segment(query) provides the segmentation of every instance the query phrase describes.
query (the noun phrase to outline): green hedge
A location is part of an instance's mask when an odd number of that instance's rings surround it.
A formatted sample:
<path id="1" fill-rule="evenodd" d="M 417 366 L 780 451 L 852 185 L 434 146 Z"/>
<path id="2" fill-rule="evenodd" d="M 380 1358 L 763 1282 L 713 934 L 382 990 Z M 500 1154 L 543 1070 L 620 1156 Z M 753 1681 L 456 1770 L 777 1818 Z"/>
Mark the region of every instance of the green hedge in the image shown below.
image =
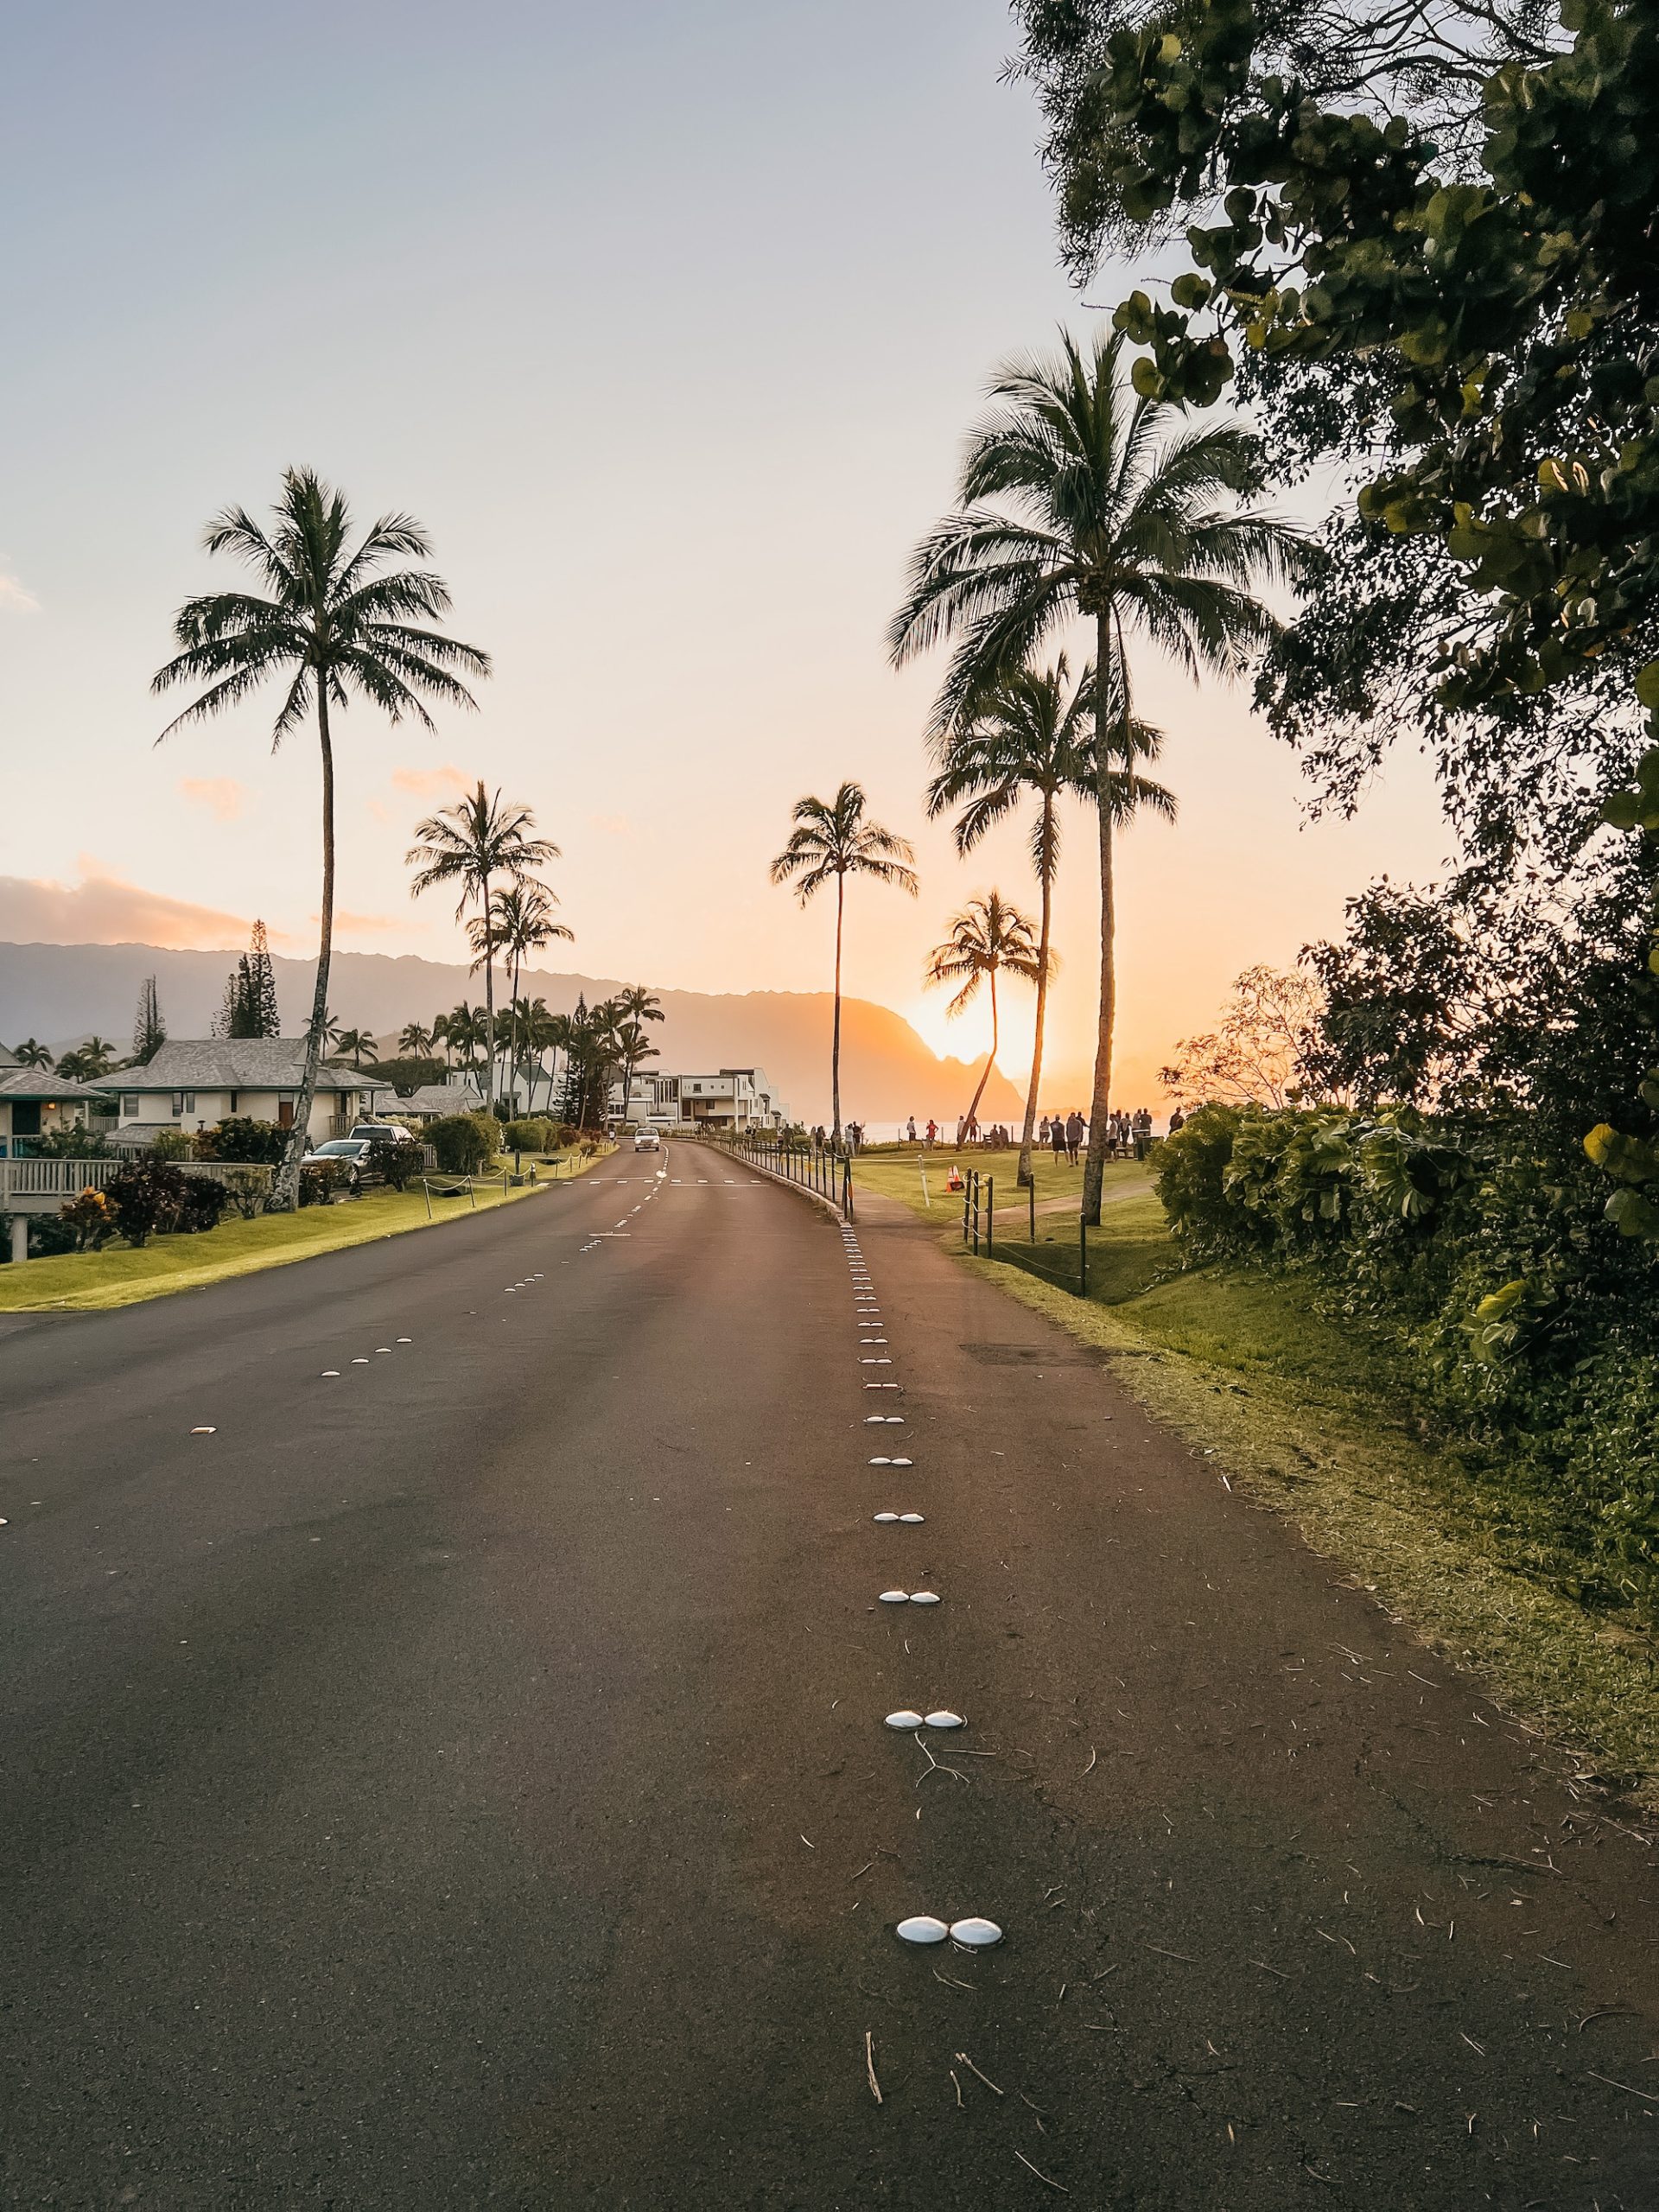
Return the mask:
<path id="1" fill-rule="evenodd" d="M 1623 1241 L 1604 1217 L 1605 1185 L 1588 1162 L 1554 1158 L 1524 1112 L 1433 1115 L 1402 1107 L 1368 1115 L 1341 1109 L 1285 1109 L 1211 1105 L 1158 1149 L 1154 1175 L 1176 1243 L 1187 1261 L 1300 1268 L 1316 1277 L 1326 1310 L 1365 1335 L 1382 1357 L 1402 1414 L 1460 1446 L 1492 1490 L 1496 1510 L 1539 1535 L 1544 1549 L 1582 1560 L 1572 1594 L 1659 1621 L 1659 1264 L 1649 1249 Z"/>

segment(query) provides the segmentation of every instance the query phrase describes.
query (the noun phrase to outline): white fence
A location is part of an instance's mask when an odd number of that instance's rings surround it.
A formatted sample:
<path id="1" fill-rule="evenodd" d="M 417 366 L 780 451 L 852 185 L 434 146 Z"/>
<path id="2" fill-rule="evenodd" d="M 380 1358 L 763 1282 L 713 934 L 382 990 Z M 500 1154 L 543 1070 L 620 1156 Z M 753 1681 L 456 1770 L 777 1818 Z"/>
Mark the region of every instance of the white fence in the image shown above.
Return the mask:
<path id="1" fill-rule="evenodd" d="M 73 1198 L 86 1188 L 103 1189 L 126 1163 L 118 1159 L 29 1158 L 0 1161 L 0 1210 L 12 1199 Z M 181 1160 L 173 1163 L 187 1173 L 264 1192 L 268 1189 L 275 1170 L 267 1166 L 227 1162 Z"/>

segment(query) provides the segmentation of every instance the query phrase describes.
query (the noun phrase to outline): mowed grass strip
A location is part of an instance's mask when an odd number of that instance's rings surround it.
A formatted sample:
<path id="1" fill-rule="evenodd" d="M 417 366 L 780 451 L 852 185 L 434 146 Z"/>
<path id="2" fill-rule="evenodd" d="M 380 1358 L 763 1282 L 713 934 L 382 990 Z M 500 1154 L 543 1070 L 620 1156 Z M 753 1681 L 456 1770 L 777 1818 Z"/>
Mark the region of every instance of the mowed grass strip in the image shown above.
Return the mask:
<path id="1" fill-rule="evenodd" d="M 1295 1275 L 1221 1268 L 1180 1272 L 1158 1200 L 1143 1197 L 1108 1208 L 1090 1238 L 1090 1296 L 1077 1296 L 1076 1228 L 1059 1228 L 1033 1253 L 1011 1238 L 1006 1260 L 965 1260 L 1019 1300 L 1110 1355 L 1116 1376 L 1157 1417 L 1213 1457 L 1217 1478 L 1292 1519 L 1312 1549 L 1342 1564 L 1357 1583 L 1448 1660 L 1481 1676 L 1507 1710 L 1549 1731 L 1586 1764 L 1659 1808 L 1659 1655 L 1651 1638 L 1590 1612 L 1570 1594 L 1570 1562 L 1547 1547 L 1499 1478 L 1423 1443 L 1402 1414 L 1407 1395 L 1384 1353 L 1319 1311 L 1311 1283 Z"/>
<path id="2" fill-rule="evenodd" d="M 0 1312 L 94 1311 L 115 1308 L 418 1230 L 520 1201 L 592 1166 L 597 1154 L 549 1175 L 539 1185 L 503 1190 L 498 1167 L 494 1184 L 475 1183 L 472 1205 L 466 1194 L 440 1198 L 436 1186 L 460 1179 L 435 1174 L 429 1221 L 426 1195 L 418 1186 L 401 1193 L 382 1189 L 346 1203 L 307 1207 L 296 1212 L 228 1220 L 208 1232 L 154 1236 L 139 1249 L 117 1243 L 99 1252 L 58 1255 L 0 1267 Z"/>
<path id="3" fill-rule="evenodd" d="M 957 1152 L 941 1147 L 925 1153 L 918 1148 L 858 1155 L 852 1168 L 855 1198 L 860 1188 L 899 1200 L 943 1228 L 961 1216 L 963 1195 L 947 1189 L 951 1164 L 993 1180 L 997 1237 L 1006 1234 L 1006 1221 L 1027 1215 L 1029 1200 L 1017 1185 L 1018 1147 L 987 1150 L 975 1146 Z M 1081 1197 L 1083 1170 L 1039 1146 L 1034 1150 L 1033 1168 L 1039 1219 L 1045 1205 L 1069 1206 L 1072 1213 L 1071 1234 L 1075 1241 L 1075 1211 Z M 1147 1163 L 1128 1160 L 1106 1163 L 1103 1190 L 1115 1198 L 1122 1191 L 1150 1189 L 1150 1172 Z"/>

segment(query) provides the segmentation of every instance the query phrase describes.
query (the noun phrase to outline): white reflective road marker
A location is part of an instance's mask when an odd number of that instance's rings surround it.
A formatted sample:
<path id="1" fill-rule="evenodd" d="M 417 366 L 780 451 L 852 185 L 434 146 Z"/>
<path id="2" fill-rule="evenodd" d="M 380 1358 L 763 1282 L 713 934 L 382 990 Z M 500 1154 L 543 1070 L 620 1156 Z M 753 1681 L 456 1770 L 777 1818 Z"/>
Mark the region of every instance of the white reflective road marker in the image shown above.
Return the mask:
<path id="1" fill-rule="evenodd" d="M 940 1709 L 929 1713 L 925 1717 L 925 1726 L 938 1729 L 952 1729 L 966 1726 L 963 1717 L 947 1709 Z"/>
<path id="2" fill-rule="evenodd" d="M 897 1513 L 888 1510 L 875 1512 L 872 1519 L 877 1523 L 885 1524 L 896 1523 L 899 1518 Z"/>
<path id="3" fill-rule="evenodd" d="M 909 1602 L 909 1592 L 900 1589 L 893 1589 L 880 1593 L 879 1601 L 885 1604 L 899 1604 Z"/>
<path id="4" fill-rule="evenodd" d="M 210 1426 L 199 1426 L 193 1428 L 190 1433 L 194 1435 L 211 1435 L 216 1433 L 216 1427 Z"/>
<path id="5" fill-rule="evenodd" d="M 996 1944 L 1002 1940 L 1003 1931 L 995 1922 L 978 1916 L 971 1916 L 951 1923 L 948 1931 L 950 1939 L 957 1944 L 970 1948 L 982 1948 Z"/>
<path id="6" fill-rule="evenodd" d="M 371 1363 L 370 1360 L 367 1356 L 356 1356 L 350 1363 L 356 1364 L 367 1364 Z"/>
<path id="7" fill-rule="evenodd" d="M 906 1512 L 898 1516 L 904 1525 L 922 1525 L 925 1521 L 925 1516 L 918 1512 Z"/>
<path id="8" fill-rule="evenodd" d="M 941 1602 L 938 1594 L 930 1590 L 922 1590 L 910 1592 L 910 1602 L 916 1605 L 933 1605 Z"/>
<path id="9" fill-rule="evenodd" d="M 912 1730 L 925 1725 L 923 1716 L 918 1713 L 907 1709 L 902 1709 L 886 1715 L 885 1725 L 891 1728 L 904 1730 Z"/>
<path id="10" fill-rule="evenodd" d="M 321 1379 L 340 1379 L 340 1370 L 322 1370 Z"/>
<path id="11" fill-rule="evenodd" d="M 916 1945 L 934 1945 L 946 1940 L 951 1932 L 945 1923 L 932 1916 L 924 1915 L 912 1916 L 898 1923 L 895 1933 L 906 1942 Z"/>

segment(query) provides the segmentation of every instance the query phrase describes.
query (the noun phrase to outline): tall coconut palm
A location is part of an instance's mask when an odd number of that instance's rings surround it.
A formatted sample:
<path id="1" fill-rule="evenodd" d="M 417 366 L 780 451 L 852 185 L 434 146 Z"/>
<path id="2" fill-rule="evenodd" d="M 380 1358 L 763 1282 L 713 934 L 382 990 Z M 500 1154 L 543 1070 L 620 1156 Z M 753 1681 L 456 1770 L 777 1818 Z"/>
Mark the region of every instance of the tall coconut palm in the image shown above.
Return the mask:
<path id="1" fill-rule="evenodd" d="M 1052 969 L 1052 906 L 1062 840 L 1058 801 L 1067 795 L 1096 803 L 1094 669 L 1087 665 L 1076 688 L 1070 690 L 1068 660 L 1063 652 L 1048 669 L 1027 668 L 995 683 L 967 704 L 953 726 L 932 734 L 938 770 L 928 788 L 926 804 L 931 818 L 959 806 L 953 839 L 964 857 L 1029 795 L 1038 800 L 1029 844 L 1040 899 L 1034 1035 L 1017 1181 L 1022 1188 L 1033 1179 L 1033 1153 L 1044 1053 L 1048 983 Z M 1116 826 L 1122 827 L 1142 805 L 1173 820 L 1177 804 L 1168 790 L 1139 773 L 1140 765 L 1158 758 L 1162 734 L 1138 719 L 1125 722 L 1109 715 L 1116 758 L 1112 772 Z"/>
<path id="2" fill-rule="evenodd" d="M 335 850 L 332 716 L 358 694 L 397 722 L 408 715 L 434 728 L 425 699 L 471 709 L 476 702 L 461 678 L 488 676 L 488 655 L 426 626 L 446 615 L 451 597 L 443 580 L 428 569 L 389 568 L 394 560 L 426 560 L 431 549 L 425 531 L 405 513 L 383 515 L 356 539 L 346 499 L 310 469 L 289 468 L 284 474 L 271 531 L 263 530 L 242 507 L 227 507 L 208 525 L 204 542 L 208 553 L 230 552 L 253 570 L 264 591 L 207 594 L 188 601 L 174 620 L 181 652 L 154 677 L 154 690 L 206 681 L 207 689 L 162 734 L 234 707 L 273 676 L 287 683 L 272 734 L 276 747 L 315 712 L 322 761 L 322 866 L 320 942 L 313 1008 L 292 1134 L 272 1194 L 277 1205 L 295 1206 L 324 1039 L 334 926 Z"/>
<path id="3" fill-rule="evenodd" d="M 431 1053 L 436 1040 L 431 1030 L 415 1021 L 405 1025 L 398 1037 L 399 1054 L 416 1058 L 428 1058 Z"/>
<path id="4" fill-rule="evenodd" d="M 1132 714 L 1127 639 L 1131 633 L 1167 653 L 1191 675 L 1236 676 L 1280 626 L 1255 591 L 1298 578 L 1306 554 L 1302 535 L 1253 505 L 1263 480 L 1260 442 L 1236 421 L 1187 427 L 1179 409 L 1134 394 L 1122 334 L 1101 335 L 1086 350 L 1064 332 L 1058 355 L 1010 363 L 992 381 L 993 411 L 971 434 L 959 480 L 963 506 L 937 524 L 913 555 L 907 593 L 889 633 L 896 663 L 950 637 L 957 640 L 937 718 L 953 722 L 976 693 L 1020 669 L 1055 628 L 1074 617 L 1092 624 L 1098 669 L 1097 723 Z M 1097 1041 L 1083 1211 L 1098 1222 L 1110 1096 L 1116 992 L 1113 747 L 1096 747 L 1101 912 Z"/>
<path id="5" fill-rule="evenodd" d="M 1008 904 L 994 887 L 988 894 L 974 897 L 950 923 L 950 936 L 928 956 L 924 979 L 928 987 L 954 982 L 959 987 L 945 1009 L 951 1019 L 964 1010 L 977 995 L 982 983 L 988 983 L 992 1025 L 991 1045 L 964 1122 L 972 1124 L 999 1049 L 997 976 L 1001 971 L 1039 985 L 1045 980 L 1045 969 L 1032 920 Z M 1055 960 L 1051 950 L 1046 956 L 1051 970 Z"/>
<path id="6" fill-rule="evenodd" d="M 16 1049 L 14 1057 L 22 1067 L 39 1069 L 53 1067 L 54 1057 L 49 1048 L 31 1036 L 22 1042 Z"/>
<path id="7" fill-rule="evenodd" d="M 528 1062 L 530 1072 L 529 1110 L 534 1113 L 537 1076 L 546 1076 L 550 1086 L 546 1104 L 550 1108 L 552 1101 L 552 1077 L 543 1065 L 544 1053 L 559 1044 L 560 1033 L 556 1027 L 559 1018 L 551 1014 L 543 999 L 538 996 L 534 999 L 520 998 L 513 1010 L 517 1032 Z"/>
<path id="8" fill-rule="evenodd" d="M 535 877 L 527 876 L 497 887 L 492 895 L 490 916 L 475 915 L 467 925 L 474 971 L 496 952 L 505 958 L 509 965 L 508 1058 L 510 1068 L 517 1068 L 520 1044 L 517 1015 L 520 969 L 525 957 L 556 940 L 574 941 L 574 931 L 553 918 L 559 899 L 548 887 Z"/>
<path id="9" fill-rule="evenodd" d="M 509 887 L 558 855 L 558 849 L 548 839 L 532 835 L 535 816 L 527 806 L 502 801 L 499 789 L 491 794 L 480 778 L 473 794 L 419 823 L 405 863 L 418 869 L 411 886 L 412 896 L 435 887 L 461 887 L 455 919 L 464 919 L 468 906 L 476 905 L 483 927 L 480 960 L 486 980 L 485 1053 L 487 1083 L 486 1107 L 493 1105 L 496 1084 L 493 962 L 498 945 L 492 895 L 494 886 Z"/>
<path id="10" fill-rule="evenodd" d="M 791 814 L 795 825 L 783 851 L 772 861 L 769 875 L 773 884 L 791 883 L 803 906 L 829 881 L 836 883 L 836 907 L 832 1056 L 832 1116 L 834 1141 L 839 1143 L 841 1133 L 839 1078 L 841 1033 L 842 938 L 847 878 L 863 874 L 916 896 L 918 880 L 910 864 L 915 856 L 909 842 L 866 818 L 866 795 L 859 785 L 849 781 L 842 784 L 832 802 L 809 796 L 798 801 Z"/>

